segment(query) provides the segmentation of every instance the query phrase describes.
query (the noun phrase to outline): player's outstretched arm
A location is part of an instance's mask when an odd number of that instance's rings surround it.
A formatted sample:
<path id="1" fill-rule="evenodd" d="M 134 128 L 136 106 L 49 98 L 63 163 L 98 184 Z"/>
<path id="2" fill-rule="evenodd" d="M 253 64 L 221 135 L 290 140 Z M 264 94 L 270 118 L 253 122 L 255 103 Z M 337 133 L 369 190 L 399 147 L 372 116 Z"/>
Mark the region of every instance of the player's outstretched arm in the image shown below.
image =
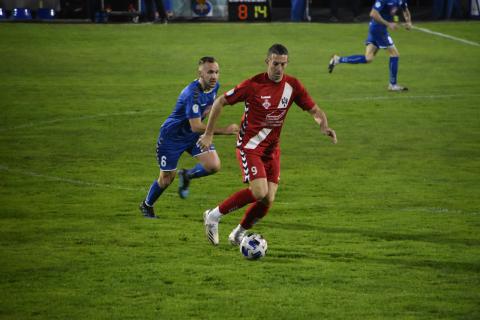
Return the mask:
<path id="1" fill-rule="evenodd" d="M 326 115 L 318 106 L 319 105 L 315 105 L 312 109 L 309 110 L 309 112 L 317 123 L 319 124 L 322 133 L 330 137 L 331 138 L 333 143 L 335 144 L 337 143 L 337 139 L 336 134 L 334 130 L 328 126 L 328 121 Z"/>
<path id="2" fill-rule="evenodd" d="M 370 17 L 379 23 L 383 24 L 384 25 L 392 30 L 398 29 L 397 28 L 397 23 L 393 22 L 389 22 L 385 20 L 377 10 L 373 9 L 372 9 L 370 13 Z"/>
<path id="3" fill-rule="evenodd" d="M 215 131 L 215 125 L 221 113 L 224 106 L 228 104 L 228 103 L 223 95 L 221 95 L 214 101 L 204 133 L 200 137 L 197 144 L 202 150 L 208 150 L 213 142 L 213 135 Z"/>
<path id="4" fill-rule="evenodd" d="M 225 127 L 215 128 L 214 130 L 214 134 L 217 135 L 234 135 L 238 134 L 239 130 L 239 126 L 237 124 L 233 123 Z"/>
<path id="5" fill-rule="evenodd" d="M 405 20 L 405 24 L 404 25 L 406 30 L 410 30 L 412 27 L 411 15 L 409 9 L 407 8 L 406 7 L 403 11 L 403 15 Z"/>
<path id="6" fill-rule="evenodd" d="M 232 135 L 237 134 L 239 130 L 239 126 L 237 124 L 233 123 L 225 127 L 215 127 L 214 130 L 214 135 Z M 193 118 L 189 120 L 189 121 L 192 131 L 198 133 L 204 133 L 206 128 L 206 124 L 203 123 L 200 118 Z"/>

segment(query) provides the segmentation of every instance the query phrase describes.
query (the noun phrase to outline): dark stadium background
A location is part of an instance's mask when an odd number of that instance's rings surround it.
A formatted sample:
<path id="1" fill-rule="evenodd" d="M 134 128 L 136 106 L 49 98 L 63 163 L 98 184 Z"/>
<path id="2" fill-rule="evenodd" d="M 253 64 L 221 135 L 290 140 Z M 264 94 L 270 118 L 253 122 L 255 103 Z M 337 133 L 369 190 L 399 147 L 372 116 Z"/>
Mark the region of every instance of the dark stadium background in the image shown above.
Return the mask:
<path id="1" fill-rule="evenodd" d="M 85 20 L 85 22 L 95 21 L 95 13 L 100 10 L 102 0 L 61 0 L 57 9 L 57 21 L 63 19 L 72 19 Z M 412 9 L 413 20 L 433 20 L 438 19 L 432 11 L 436 1 L 446 6 L 447 0 L 408 0 L 409 5 Z M 329 0 L 310 0 L 310 15 L 313 22 L 328 22 L 330 17 Z M 272 12 L 272 17 L 273 21 L 289 21 L 293 0 L 271 0 Z M 129 5 L 138 3 L 138 0 L 103 0 L 105 6 L 109 6 L 115 11 L 127 11 Z M 351 20 L 352 14 L 348 4 L 351 0 L 336 0 L 338 4 L 340 13 L 340 22 L 347 22 Z M 368 21 L 368 13 L 374 0 L 361 0 L 359 21 Z M 461 19 L 465 19 L 469 17 L 470 0 L 458 0 L 462 7 L 462 14 L 456 14 L 450 18 Z M 7 8 L 7 14 L 10 14 L 7 4 L 15 3 L 15 0 L 0 0 L 0 8 Z M 110 22 L 128 22 L 128 19 L 120 17 L 115 19 L 110 19 Z M 19 7 L 23 7 L 29 1 L 18 1 Z M 187 19 L 181 19 L 174 17 L 173 21 L 190 21 Z M 36 13 L 33 9 L 31 14 L 35 17 Z M 43 1 L 43 3 L 48 3 L 48 1 Z"/>

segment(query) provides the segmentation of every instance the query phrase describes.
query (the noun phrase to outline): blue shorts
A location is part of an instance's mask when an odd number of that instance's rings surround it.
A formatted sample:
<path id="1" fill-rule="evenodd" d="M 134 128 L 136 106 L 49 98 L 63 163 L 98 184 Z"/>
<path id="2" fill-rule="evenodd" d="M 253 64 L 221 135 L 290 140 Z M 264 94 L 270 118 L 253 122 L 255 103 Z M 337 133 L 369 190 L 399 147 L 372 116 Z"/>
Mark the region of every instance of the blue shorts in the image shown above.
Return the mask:
<path id="1" fill-rule="evenodd" d="M 177 164 L 179 159 L 183 152 L 188 152 L 191 156 L 195 157 L 204 152 L 196 144 L 197 141 L 174 141 L 160 137 L 157 143 L 156 153 L 157 155 L 157 160 L 161 171 L 172 171 L 177 169 Z M 213 143 L 210 147 L 210 150 L 215 150 Z"/>
<path id="2" fill-rule="evenodd" d="M 382 27 L 370 26 L 369 29 L 368 37 L 365 43 L 366 45 L 371 44 L 375 45 L 377 48 L 386 49 L 386 48 L 394 46 L 394 44 L 393 40 L 388 32 L 386 28 Z"/>

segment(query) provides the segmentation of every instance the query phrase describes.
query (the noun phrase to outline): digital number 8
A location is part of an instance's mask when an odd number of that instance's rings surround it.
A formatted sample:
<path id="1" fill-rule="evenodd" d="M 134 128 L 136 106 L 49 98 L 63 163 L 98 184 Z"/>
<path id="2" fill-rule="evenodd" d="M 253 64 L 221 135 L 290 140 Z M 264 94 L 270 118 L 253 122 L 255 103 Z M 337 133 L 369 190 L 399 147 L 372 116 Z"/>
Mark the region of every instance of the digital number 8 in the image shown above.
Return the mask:
<path id="1" fill-rule="evenodd" d="M 244 4 L 240 4 L 238 7 L 238 18 L 241 20 L 246 20 L 248 17 L 248 6 Z"/>

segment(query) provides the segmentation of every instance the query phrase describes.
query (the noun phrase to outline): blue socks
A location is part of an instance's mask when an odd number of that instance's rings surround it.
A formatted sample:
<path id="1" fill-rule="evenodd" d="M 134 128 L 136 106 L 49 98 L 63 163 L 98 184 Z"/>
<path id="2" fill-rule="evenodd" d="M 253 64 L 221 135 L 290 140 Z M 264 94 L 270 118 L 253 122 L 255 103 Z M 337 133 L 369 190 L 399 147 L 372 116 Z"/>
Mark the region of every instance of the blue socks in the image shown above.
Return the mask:
<path id="1" fill-rule="evenodd" d="M 397 77 L 398 69 L 399 57 L 390 57 L 389 63 L 390 79 L 390 83 L 394 86 L 397 82 Z M 366 57 L 363 55 L 350 55 L 352 56 L 340 57 L 339 62 L 342 63 L 356 64 L 367 63 Z"/>
<path id="2" fill-rule="evenodd" d="M 150 187 L 145 202 L 147 205 L 152 207 L 157 200 L 166 188 L 164 189 L 161 188 L 157 180 L 155 180 Z M 190 179 L 193 179 L 202 177 L 210 175 L 212 173 L 205 170 L 203 166 L 199 163 L 197 163 L 193 168 L 186 171 L 187 174 Z"/>
<path id="3" fill-rule="evenodd" d="M 146 198 L 145 201 L 147 205 L 152 207 L 156 201 L 158 199 L 165 189 L 162 189 L 158 183 L 158 182 L 156 179 L 152 184 L 150 188 Z"/>
<path id="4" fill-rule="evenodd" d="M 394 85 L 397 83 L 397 79 L 398 67 L 399 57 L 390 57 L 389 63 L 390 77 L 390 84 Z"/>
<path id="5" fill-rule="evenodd" d="M 358 64 L 363 63 L 367 63 L 367 61 L 365 55 L 351 55 L 353 56 L 340 57 L 339 62 L 341 63 Z"/>
<path id="6" fill-rule="evenodd" d="M 199 163 L 197 163 L 193 168 L 186 171 L 187 174 L 190 179 L 193 179 L 202 177 L 210 175 L 211 173 L 205 170 L 205 168 Z"/>

